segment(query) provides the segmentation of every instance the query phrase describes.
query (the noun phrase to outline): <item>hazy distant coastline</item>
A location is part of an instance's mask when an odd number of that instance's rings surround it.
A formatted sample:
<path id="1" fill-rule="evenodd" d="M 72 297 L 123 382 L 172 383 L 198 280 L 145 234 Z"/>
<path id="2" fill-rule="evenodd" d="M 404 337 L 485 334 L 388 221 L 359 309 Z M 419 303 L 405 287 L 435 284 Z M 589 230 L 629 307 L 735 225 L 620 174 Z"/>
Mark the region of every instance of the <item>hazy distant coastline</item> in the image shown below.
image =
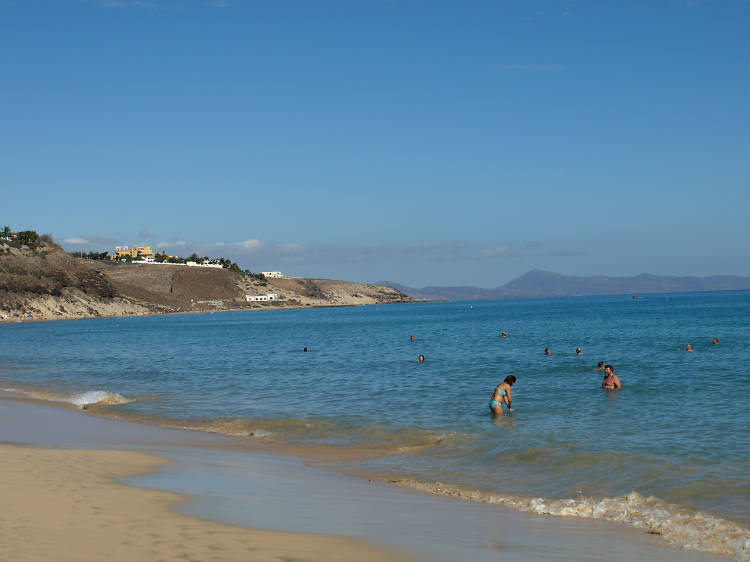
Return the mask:
<path id="1" fill-rule="evenodd" d="M 750 277 L 719 275 L 706 277 L 688 276 L 659 276 L 646 273 L 629 277 L 589 276 L 569 276 L 557 273 L 535 269 L 497 288 L 487 289 L 469 286 L 455 286 L 449 287 L 429 286 L 421 288 L 413 288 L 389 281 L 380 281 L 378 284 L 392 287 L 416 299 L 453 301 L 470 300 L 488 300 L 508 298 L 533 298 L 556 297 L 591 296 L 625 294 L 676 293 L 716 291 L 750 290 Z"/>

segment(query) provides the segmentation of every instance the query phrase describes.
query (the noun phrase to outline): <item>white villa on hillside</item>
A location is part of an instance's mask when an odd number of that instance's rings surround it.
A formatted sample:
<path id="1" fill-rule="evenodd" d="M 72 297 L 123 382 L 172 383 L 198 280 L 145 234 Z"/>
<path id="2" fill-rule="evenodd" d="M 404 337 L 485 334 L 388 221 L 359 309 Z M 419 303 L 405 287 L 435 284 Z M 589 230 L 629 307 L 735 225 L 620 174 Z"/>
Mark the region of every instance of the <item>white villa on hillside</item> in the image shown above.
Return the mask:
<path id="1" fill-rule="evenodd" d="M 223 265 L 221 263 L 208 261 L 209 262 L 198 263 L 193 261 L 189 261 L 185 264 L 190 267 L 198 267 L 219 268 L 223 268 Z"/>
<path id="2" fill-rule="evenodd" d="M 265 295 L 246 295 L 246 301 L 249 302 L 276 301 L 279 299 L 277 294 L 270 293 Z"/>
<path id="3" fill-rule="evenodd" d="M 283 273 L 279 271 L 268 271 L 264 272 L 260 272 L 264 277 L 269 278 L 283 278 L 285 277 Z"/>

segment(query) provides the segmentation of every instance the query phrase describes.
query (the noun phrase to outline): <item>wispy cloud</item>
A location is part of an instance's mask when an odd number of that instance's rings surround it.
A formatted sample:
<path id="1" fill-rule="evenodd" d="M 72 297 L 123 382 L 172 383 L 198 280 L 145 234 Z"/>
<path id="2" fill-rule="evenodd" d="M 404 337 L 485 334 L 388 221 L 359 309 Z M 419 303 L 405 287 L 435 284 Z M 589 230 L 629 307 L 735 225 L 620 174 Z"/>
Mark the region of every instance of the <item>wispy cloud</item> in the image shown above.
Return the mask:
<path id="1" fill-rule="evenodd" d="M 495 70 L 514 71 L 521 71 L 544 72 L 561 72 L 566 70 L 565 65 L 553 64 L 494 64 L 489 66 Z"/>
<path id="2" fill-rule="evenodd" d="M 502 246 L 493 248 L 483 249 L 479 252 L 481 256 L 489 258 L 502 257 L 514 257 L 519 255 L 511 250 L 508 246 Z"/>
<path id="3" fill-rule="evenodd" d="M 574 250 L 552 250 L 537 255 L 548 257 L 577 257 L 586 256 L 589 254 L 586 252 Z"/>
<path id="4" fill-rule="evenodd" d="M 194 243 L 183 240 L 161 240 L 152 244 L 153 251 L 161 251 L 185 257 L 192 253 L 213 258 L 225 257 L 253 270 L 279 269 L 292 271 L 299 269 L 325 271 L 331 268 L 350 265 L 358 269 L 367 266 L 387 265 L 399 268 L 416 263 L 426 264 L 430 262 L 452 267 L 459 263 L 507 260 L 515 260 L 526 257 L 540 257 L 561 258 L 586 256 L 585 252 L 574 249 L 549 247 L 541 241 L 533 240 L 515 245 L 509 243 L 497 242 L 482 246 L 461 241 L 440 241 L 422 240 L 403 245 L 313 245 L 294 242 L 273 243 L 254 239 L 233 241 L 217 241 Z M 131 240 L 120 240 L 108 237 L 80 235 L 67 238 L 62 241 L 63 246 L 70 250 L 112 250 L 114 246 L 137 243 Z M 139 234 L 144 238 L 150 232 L 143 230 Z"/>
<path id="5" fill-rule="evenodd" d="M 298 253 L 304 251 L 305 247 L 303 245 L 295 243 L 288 244 L 283 244 L 278 246 L 279 250 L 286 253 Z"/>
<path id="6" fill-rule="evenodd" d="M 188 246 L 188 242 L 180 240 L 175 241 L 161 241 L 157 242 L 156 247 L 160 249 L 164 248 L 179 247 L 184 247 Z"/>
<path id="7" fill-rule="evenodd" d="M 250 239 L 252 240 L 247 240 L 239 242 L 233 243 L 236 245 L 245 250 L 255 250 L 260 249 L 263 245 L 259 240 L 255 239 Z"/>
<path id="8" fill-rule="evenodd" d="M 561 249 L 548 249 L 543 242 L 536 240 L 531 240 L 526 243 L 523 249 L 515 250 L 506 245 L 500 245 L 493 248 L 488 248 L 480 250 L 479 254 L 483 259 L 529 257 L 533 256 L 538 257 L 578 257 L 587 255 L 587 253 L 579 250 Z"/>
<path id="9" fill-rule="evenodd" d="M 107 236 L 93 235 L 87 235 L 82 235 L 70 237 L 61 240 L 61 245 L 65 246 L 74 247 L 79 250 L 82 246 L 91 251 L 98 250 L 103 250 L 123 243 L 119 239 Z"/>

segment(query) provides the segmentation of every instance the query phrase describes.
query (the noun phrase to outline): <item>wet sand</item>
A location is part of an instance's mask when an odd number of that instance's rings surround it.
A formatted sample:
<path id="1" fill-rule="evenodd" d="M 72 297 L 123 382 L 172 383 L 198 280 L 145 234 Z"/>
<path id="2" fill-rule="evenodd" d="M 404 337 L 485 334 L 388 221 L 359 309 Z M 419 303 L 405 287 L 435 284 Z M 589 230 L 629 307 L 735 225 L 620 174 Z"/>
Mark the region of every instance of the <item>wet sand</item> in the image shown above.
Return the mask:
<path id="1" fill-rule="evenodd" d="M 0 400 L 0 490 L 0 551 L 10 560 L 381 560 L 492 560 L 515 561 L 548 560 L 663 560 L 708 561 L 722 558 L 668 548 L 656 537 L 613 524 L 522 514 L 497 506 L 472 503 L 419 493 L 307 466 L 302 459 L 247 450 L 238 439 L 94 417 L 78 411 L 35 404 Z"/>
<path id="2" fill-rule="evenodd" d="M 285 560 L 361 560 L 376 561 L 388 559 L 397 555 L 356 540 L 332 536 L 255 530 L 203 520 L 174 512 L 170 507 L 185 498 L 173 493 L 135 488 L 117 483 L 113 479 L 137 473 L 148 473 L 165 462 L 157 457 L 129 451 L 97 451 L 29 448 L 0 445 L 2 460 L 0 527 L 1 558 L 14 561 L 65 560 L 75 561 L 92 560 L 213 560 L 220 561 L 257 560 L 262 561 Z"/>

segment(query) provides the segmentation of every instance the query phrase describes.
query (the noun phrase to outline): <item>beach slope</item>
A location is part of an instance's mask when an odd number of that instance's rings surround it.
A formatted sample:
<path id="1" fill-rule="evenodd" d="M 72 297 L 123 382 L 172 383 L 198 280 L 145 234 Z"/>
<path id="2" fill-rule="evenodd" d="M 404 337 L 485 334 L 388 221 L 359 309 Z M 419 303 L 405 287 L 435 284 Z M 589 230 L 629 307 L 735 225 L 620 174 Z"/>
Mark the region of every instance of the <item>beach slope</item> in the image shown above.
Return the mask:
<path id="1" fill-rule="evenodd" d="M 230 561 L 248 560 L 267 561 L 297 560 L 314 561 L 360 560 L 365 561 L 398 560 L 398 554 L 353 539 L 322 535 L 254 530 L 206 521 L 176 513 L 170 507 L 185 498 L 174 493 L 136 488 L 117 483 L 113 479 L 154 471 L 165 460 L 139 452 L 44 449 L 0 445 L 0 455 L 3 459 L 0 483 L 0 559 L 17 562 L 46 560 L 67 561 L 197 560 Z"/>

